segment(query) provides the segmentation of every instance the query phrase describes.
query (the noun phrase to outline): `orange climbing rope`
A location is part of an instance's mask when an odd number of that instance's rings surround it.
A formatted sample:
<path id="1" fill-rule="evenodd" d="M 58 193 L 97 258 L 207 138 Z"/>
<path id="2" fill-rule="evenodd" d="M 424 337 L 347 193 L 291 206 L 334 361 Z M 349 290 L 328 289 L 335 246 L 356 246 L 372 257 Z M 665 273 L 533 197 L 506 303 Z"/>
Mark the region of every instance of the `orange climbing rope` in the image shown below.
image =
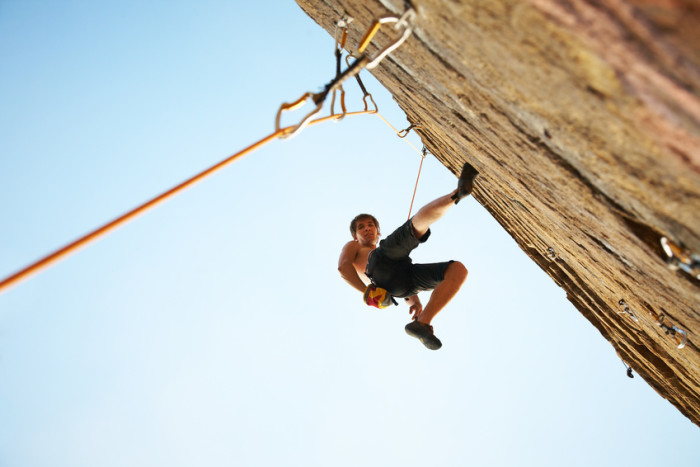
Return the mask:
<path id="1" fill-rule="evenodd" d="M 396 23 L 396 29 L 404 28 L 401 35 L 378 53 L 371 57 L 364 53 L 342 73 L 338 70 L 334 79 L 319 93 L 306 93 L 294 102 L 282 104 L 278 110 L 274 132 L 236 153 L 111 221 L 0 281 L 0 294 L 4 291 L 46 268 L 145 212 L 228 165 L 275 139 L 293 136 L 307 126 L 355 115 L 378 113 L 376 105 L 374 110 L 368 110 L 365 96 L 365 111 L 347 112 L 342 101 L 342 114 L 334 114 L 332 108 L 329 116 L 313 119 L 319 113 L 328 94 L 342 88 L 342 82 L 351 76 L 355 76 L 364 68 L 371 68 L 377 65 L 382 59 L 406 40 L 412 31 L 411 20 L 415 12 L 410 8 L 401 18 L 389 17 L 379 19 L 373 24 L 363 38 L 362 45 L 363 51 L 375 34 L 381 24 Z M 302 106 L 309 97 L 317 106 L 297 124 L 283 128 L 279 125 L 283 111 L 290 111 Z"/>
<path id="2" fill-rule="evenodd" d="M 279 129 L 249 146 L 201 172 L 124 214 L 37 261 L 12 275 L 0 281 L 0 293 L 45 268 L 73 253 L 100 237 L 119 227 L 178 193 L 200 181 L 277 138 L 282 137 L 293 131 L 295 127 L 291 126 Z M 337 115 L 331 115 L 309 121 L 308 125 L 313 125 L 338 118 Z M 376 109 L 346 113 L 345 116 L 350 116 L 375 113 Z"/>
<path id="3" fill-rule="evenodd" d="M 1 281 L 0 286 L 0 293 L 26 279 L 92 242 L 100 237 L 121 226 L 171 197 L 227 166 L 271 141 L 292 131 L 294 127 L 287 127 L 278 130 L 216 164 L 204 170 L 192 177 L 98 228 L 67 245 L 44 257 Z M 307 125 L 313 125 L 338 118 L 334 114 L 311 121 Z M 374 113 L 374 110 L 345 113 L 348 116 Z"/>

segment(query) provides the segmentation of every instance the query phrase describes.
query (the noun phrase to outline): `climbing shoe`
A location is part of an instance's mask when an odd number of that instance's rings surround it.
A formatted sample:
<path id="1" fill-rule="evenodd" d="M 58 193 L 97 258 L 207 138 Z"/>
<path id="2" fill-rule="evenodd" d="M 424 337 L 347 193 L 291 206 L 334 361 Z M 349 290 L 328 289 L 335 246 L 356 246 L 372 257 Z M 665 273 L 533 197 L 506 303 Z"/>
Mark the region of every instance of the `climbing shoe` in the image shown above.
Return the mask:
<path id="1" fill-rule="evenodd" d="M 440 340 L 434 335 L 432 326 L 418 321 L 413 321 L 406 325 L 405 330 L 407 334 L 420 340 L 427 349 L 435 350 L 440 349 L 442 345 Z"/>
<path id="2" fill-rule="evenodd" d="M 474 180 L 475 180 L 479 173 L 472 165 L 467 162 L 464 163 L 461 174 L 458 181 L 458 186 L 457 191 L 452 197 L 456 204 L 462 199 L 467 196 L 472 192 Z"/>

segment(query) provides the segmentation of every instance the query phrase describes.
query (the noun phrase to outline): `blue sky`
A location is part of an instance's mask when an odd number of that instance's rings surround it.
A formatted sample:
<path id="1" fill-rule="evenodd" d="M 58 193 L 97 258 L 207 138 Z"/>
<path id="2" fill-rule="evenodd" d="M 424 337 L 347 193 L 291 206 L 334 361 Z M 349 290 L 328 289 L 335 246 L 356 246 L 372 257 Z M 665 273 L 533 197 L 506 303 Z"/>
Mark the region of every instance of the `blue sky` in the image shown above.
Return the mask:
<path id="1" fill-rule="evenodd" d="M 296 466 L 475 465 L 482 466 L 699 465 L 700 431 L 638 376 L 630 380 L 612 347 L 574 308 L 559 289 L 472 198 L 462 202 L 434 227 L 432 239 L 415 252 L 415 261 L 461 260 L 471 271 L 463 290 L 433 323 L 444 348 L 432 353 L 403 333 L 409 316 L 405 306 L 380 311 L 368 308 L 335 272 L 340 248 L 349 239 L 348 222 L 357 212 L 374 212 L 386 234 L 406 219 L 420 157 L 375 116 L 360 116 L 309 128 L 293 139 L 274 142 L 0 296 L 0 466 Z M 333 40 L 292 2 L 71 2 L 36 1 L 0 1 L 0 219 L 0 276 L 6 276 L 272 132 L 279 104 L 320 88 L 334 75 Z M 457 179 L 430 157 L 426 160 L 415 203 L 420 205 L 452 190 Z M 383 113 L 398 129 L 408 126 L 403 115 L 380 85 L 365 71 L 363 77 Z M 353 82 L 347 82 L 349 109 L 360 109 L 361 101 Z"/>

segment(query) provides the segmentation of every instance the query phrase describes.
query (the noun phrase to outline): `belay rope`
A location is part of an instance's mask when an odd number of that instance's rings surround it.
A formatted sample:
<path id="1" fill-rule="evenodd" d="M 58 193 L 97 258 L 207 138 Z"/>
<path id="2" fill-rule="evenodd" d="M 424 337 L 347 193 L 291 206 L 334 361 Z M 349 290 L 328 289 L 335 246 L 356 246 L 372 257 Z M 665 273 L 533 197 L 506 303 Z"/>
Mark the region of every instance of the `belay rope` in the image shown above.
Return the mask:
<path id="1" fill-rule="evenodd" d="M 0 293 L 37 273 L 140 215 L 164 201 L 277 138 L 287 138 L 295 135 L 308 126 L 353 115 L 370 114 L 379 114 L 376 104 L 361 82 L 358 75 L 361 70 L 374 68 L 388 55 L 402 44 L 411 34 L 413 30 L 412 21 L 415 16 L 415 10 L 409 7 L 401 17 L 389 16 L 376 19 L 365 33 L 358 48 L 358 56 L 346 69 L 341 72 L 339 43 L 336 38 L 336 75 L 320 93 L 306 93 L 292 103 L 283 103 L 278 110 L 275 122 L 275 131 L 245 148 L 120 216 L 61 248 L 49 254 L 0 281 Z M 346 112 L 342 83 L 352 76 L 356 77 L 364 93 L 364 111 Z M 394 29 L 400 34 L 390 43 L 371 56 L 365 52 L 381 25 L 395 23 Z M 296 125 L 281 127 L 280 122 L 282 113 L 296 109 L 304 105 L 308 98 L 316 105 L 313 110 L 305 116 Z M 332 92 L 334 96 L 337 90 L 341 90 L 341 101 L 342 115 L 334 114 L 331 108 L 331 115 L 315 118 L 320 112 L 328 94 Z M 371 99 L 375 110 L 368 110 L 367 96 Z M 343 31 L 342 42 L 344 46 L 347 31 Z M 342 24 L 346 29 L 348 21 Z"/>
<path id="2" fill-rule="evenodd" d="M 424 161 L 427 154 L 427 150 L 424 145 L 422 152 L 422 155 L 418 173 L 415 185 L 414 190 L 409 209 L 408 218 L 409 219 L 411 218 L 411 214 L 419 181 L 423 164 Z"/>

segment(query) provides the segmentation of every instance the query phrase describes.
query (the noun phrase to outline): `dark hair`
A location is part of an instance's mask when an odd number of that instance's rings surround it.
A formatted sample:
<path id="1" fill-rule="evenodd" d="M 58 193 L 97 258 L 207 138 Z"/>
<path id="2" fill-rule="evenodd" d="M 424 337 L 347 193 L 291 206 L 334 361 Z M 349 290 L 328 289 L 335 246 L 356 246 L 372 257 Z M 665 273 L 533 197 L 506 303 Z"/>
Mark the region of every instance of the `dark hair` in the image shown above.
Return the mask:
<path id="1" fill-rule="evenodd" d="M 360 221 L 364 219 L 368 219 L 372 220 L 376 227 L 378 234 L 380 228 L 377 220 L 373 215 L 363 213 L 358 215 L 351 221 L 350 228 L 351 234 L 354 240 L 356 238 L 357 224 Z"/>

